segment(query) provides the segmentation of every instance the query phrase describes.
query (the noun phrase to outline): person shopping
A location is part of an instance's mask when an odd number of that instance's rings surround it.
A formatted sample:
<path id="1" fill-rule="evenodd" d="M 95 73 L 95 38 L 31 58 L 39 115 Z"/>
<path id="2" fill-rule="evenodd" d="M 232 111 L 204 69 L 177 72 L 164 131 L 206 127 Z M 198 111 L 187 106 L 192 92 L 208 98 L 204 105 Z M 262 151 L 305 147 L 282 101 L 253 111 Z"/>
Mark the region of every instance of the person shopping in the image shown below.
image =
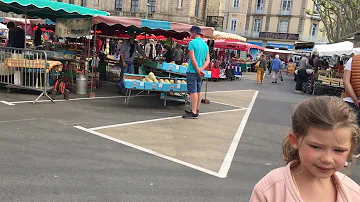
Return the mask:
<path id="1" fill-rule="evenodd" d="M 273 80 L 272 83 L 277 83 L 277 80 L 280 74 L 282 63 L 283 62 L 279 59 L 279 55 L 276 55 L 274 60 L 273 58 L 271 65 L 272 75 Z"/>
<path id="2" fill-rule="evenodd" d="M 124 81 L 124 74 L 126 73 L 135 74 L 134 63 L 136 52 L 138 52 L 145 58 L 147 58 L 144 51 L 135 40 L 136 36 L 136 33 L 130 31 L 129 36 L 129 40 L 125 40 L 122 45 L 120 51 L 121 56 L 120 67 L 121 68 L 120 79 L 118 85 L 121 89 L 120 93 L 125 95 L 126 91 Z"/>
<path id="3" fill-rule="evenodd" d="M 261 55 L 260 59 L 259 63 L 260 62 L 259 66 L 257 68 L 257 84 L 262 84 L 263 82 L 264 77 L 264 73 L 267 67 L 266 55 L 265 57 L 265 55 Z"/>
<path id="4" fill-rule="evenodd" d="M 187 82 L 188 93 L 190 94 L 191 104 L 191 110 L 187 111 L 186 109 L 186 114 L 181 117 L 189 119 L 197 119 L 199 115 L 199 109 L 201 101 L 201 95 L 202 79 L 204 75 L 203 70 L 209 65 L 210 61 L 209 48 L 207 44 L 203 40 L 200 36 L 201 34 L 201 28 L 197 26 L 192 26 L 190 30 L 190 36 L 193 40 L 189 44 L 188 49 L 189 51 L 188 70 L 186 74 Z"/>
<path id="5" fill-rule="evenodd" d="M 355 115 L 352 109 L 340 98 L 328 96 L 322 96 L 309 99 L 302 102 L 295 107 L 292 117 L 292 129 L 288 136 L 284 139 L 282 146 L 282 157 L 286 163 L 286 167 L 281 167 L 274 170 L 269 173 L 256 184 L 251 195 L 250 202 L 354 202 L 358 202 L 360 198 L 360 186 L 350 178 L 339 171 L 343 169 L 345 162 L 351 158 L 358 145 L 359 129 Z"/>

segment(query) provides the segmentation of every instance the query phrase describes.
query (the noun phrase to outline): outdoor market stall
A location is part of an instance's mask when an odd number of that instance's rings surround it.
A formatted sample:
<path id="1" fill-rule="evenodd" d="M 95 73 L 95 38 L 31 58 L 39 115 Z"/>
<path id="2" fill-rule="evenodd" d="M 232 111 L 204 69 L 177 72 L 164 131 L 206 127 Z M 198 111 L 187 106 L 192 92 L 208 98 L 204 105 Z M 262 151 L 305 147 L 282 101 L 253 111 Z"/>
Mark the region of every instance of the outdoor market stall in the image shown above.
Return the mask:
<path id="1" fill-rule="evenodd" d="M 145 64 L 149 73 L 144 75 L 125 74 L 124 79 L 126 91 L 127 89 L 125 103 L 128 104 L 130 100 L 144 92 L 153 91 L 160 92 L 165 106 L 167 100 L 179 101 L 183 101 L 187 102 L 187 87 L 186 80 L 187 64 L 179 65 L 171 63 L 146 61 Z M 142 34 L 143 33 L 157 36 L 161 35 L 167 38 L 172 37 L 170 38 L 182 39 L 189 36 L 188 32 L 192 26 L 187 24 L 172 22 L 153 20 L 135 18 L 98 16 L 93 18 L 93 23 L 96 27 L 97 30 L 110 35 L 124 33 L 130 28 L 138 34 Z M 214 30 L 210 27 L 201 27 L 202 31 L 202 34 L 208 37 L 212 37 Z M 206 78 L 210 77 L 211 72 L 206 72 Z M 134 90 L 138 91 L 138 93 L 134 95 L 130 93 Z M 180 96 L 173 96 L 177 94 Z"/>
<path id="2" fill-rule="evenodd" d="M 49 86 L 49 68 L 50 64 L 46 54 L 44 51 L 40 51 L 25 49 L 4 48 L 0 51 L 1 57 L 0 69 L 3 74 L 0 78 L 0 83 L 7 85 L 9 87 L 15 86 L 18 88 L 23 88 L 41 92 L 41 95 L 33 102 L 35 103 L 41 96 L 45 95 L 48 99 L 52 100 L 47 93 Z M 28 17 L 36 17 L 44 19 L 47 18 L 53 21 L 56 21 L 60 19 L 68 19 L 89 18 L 90 24 L 89 34 L 90 34 L 91 24 L 91 17 L 98 15 L 110 15 L 106 12 L 87 8 L 71 4 L 45 0 L 39 0 L 35 1 L 31 0 L 0 0 L 0 10 L 4 12 L 13 12 L 17 14 L 25 14 L 25 23 Z M 14 63 L 21 67 L 9 69 L 9 65 L 4 61 L 7 61 L 9 57 L 19 61 Z M 23 59 L 25 61 L 24 66 L 19 65 Z M 27 29 L 27 22 L 25 24 L 25 32 Z M 63 32 L 66 30 L 56 30 L 59 32 Z M 71 33 L 74 30 L 67 30 Z M 74 29 L 76 33 L 79 30 Z"/>
<path id="3" fill-rule="evenodd" d="M 293 51 L 285 50 L 275 49 L 271 49 L 267 48 L 264 50 L 264 54 L 269 55 L 271 55 L 274 59 L 274 57 L 276 54 L 279 55 L 281 60 L 286 61 L 284 62 L 285 64 L 286 74 L 294 74 L 294 73 L 296 69 L 296 63 L 294 62 L 290 62 L 290 58 L 292 58 L 292 56 L 296 53 Z"/>

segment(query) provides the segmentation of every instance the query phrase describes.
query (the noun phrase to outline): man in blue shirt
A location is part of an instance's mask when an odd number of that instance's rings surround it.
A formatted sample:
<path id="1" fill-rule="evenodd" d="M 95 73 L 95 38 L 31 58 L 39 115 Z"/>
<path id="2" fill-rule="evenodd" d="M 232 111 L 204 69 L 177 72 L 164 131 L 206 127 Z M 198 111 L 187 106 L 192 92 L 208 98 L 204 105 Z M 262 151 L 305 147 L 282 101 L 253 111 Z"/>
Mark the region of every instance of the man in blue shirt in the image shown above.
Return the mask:
<path id="1" fill-rule="evenodd" d="M 272 76 L 273 80 L 272 83 L 277 83 L 277 78 L 279 77 L 281 68 L 282 66 L 282 62 L 279 58 L 279 55 L 276 55 L 271 64 Z"/>
<path id="2" fill-rule="evenodd" d="M 197 26 L 193 26 L 190 30 L 190 37 L 194 39 L 189 43 L 188 50 L 189 51 L 188 68 L 186 76 L 187 78 L 187 83 L 188 93 L 190 94 L 191 104 L 191 111 L 186 110 L 186 114 L 182 117 L 189 119 L 194 119 L 198 118 L 199 109 L 201 101 L 201 94 L 202 78 L 204 74 L 203 70 L 209 65 L 210 61 L 209 48 L 207 44 L 203 40 L 200 36 L 201 34 L 201 28 Z"/>

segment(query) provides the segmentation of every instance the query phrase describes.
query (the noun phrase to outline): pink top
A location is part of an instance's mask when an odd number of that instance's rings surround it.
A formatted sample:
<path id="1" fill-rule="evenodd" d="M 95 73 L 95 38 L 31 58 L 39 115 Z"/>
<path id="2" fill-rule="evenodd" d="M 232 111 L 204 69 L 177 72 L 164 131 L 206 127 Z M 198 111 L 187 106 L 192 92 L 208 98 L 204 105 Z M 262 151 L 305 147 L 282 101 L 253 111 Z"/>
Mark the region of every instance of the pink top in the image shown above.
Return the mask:
<path id="1" fill-rule="evenodd" d="M 291 174 L 290 167 L 293 162 L 291 162 L 285 167 L 278 168 L 270 172 L 255 185 L 250 201 L 251 202 L 304 202 L 301 197 L 295 185 Z M 360 188 L 358 184 L 340 172 L 336 172 L 334 176 L 335 181 L 337 188 L 338 193 L 336 202 L 360 202 Z"/>

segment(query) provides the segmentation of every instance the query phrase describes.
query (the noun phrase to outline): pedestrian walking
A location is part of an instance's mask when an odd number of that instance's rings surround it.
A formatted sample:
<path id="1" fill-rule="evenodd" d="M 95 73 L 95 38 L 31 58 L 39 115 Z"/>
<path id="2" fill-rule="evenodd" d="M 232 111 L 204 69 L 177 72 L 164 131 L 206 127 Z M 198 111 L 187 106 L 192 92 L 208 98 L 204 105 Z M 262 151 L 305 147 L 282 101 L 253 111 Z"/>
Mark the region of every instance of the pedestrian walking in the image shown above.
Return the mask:
<path id="1" fill-rule="evenodd" d="M 292 129 L 290 133 L 284 140 L 282 146 L 282 155 L 283 159 L 286 163 L 285 167 L 277 168 L 269 173 L 254 186 L 250 202 L 281 202 L 320 201 L 333 202 L 338 201 L 357 202 L 360 198 L 360 186 L 347 176 L 339 172 L 343 168 L 346 161 L 351 158 L 353 153 L 358 145 L 357 140 L 359 136 L 359 127 L 357 124 L 356 117 L 351 108 L 339 98 L 328 96 L 319 96 L 302 102 L 296 106 L 292 116 Z"/>
<path id="2" fill-rule="evenodd" d="M 265 55 L 261 55 L 259 62 L 259 66 L 257 68 L 257 84 L 262 84 L 263 82 L 264 77 L 264 73 L 267 67 L 266 55 L 265 57 Z"/>
<path id="3" fill-rule="evenodd" d="M 198 118 L 199 114 L 199 109 L 201 101 L 201 96 L 202 78 L 204 74 L 203 70 L 209 65 L 210 61 L 209 49 L 207 44 L 203 40 L 200 36 L 201 34 L 201 28 L 197 26 L 192 26 L 190 30 L 190 36 L 193 40 L 189 43 L 188 50 L 189 50 L 188 69 L 186 74 L 187 82 L 188 93 L 190 94 L 191 104 L 191 110 L 185 110 L 186 114 L 181 117 L 189 119 L 194 119 Z"/>
<path id="4" fill-rule="evenodd" d="M 279 55 L 277 55 L 276 55 L 274 60 L 273 58 L 271 65 L 272 75 L 272 79 L 273 79 L 272 83 L 277 83 L 277 80 L 279 76 L 282 64 L 281 60 L 279 59 Z"/>

